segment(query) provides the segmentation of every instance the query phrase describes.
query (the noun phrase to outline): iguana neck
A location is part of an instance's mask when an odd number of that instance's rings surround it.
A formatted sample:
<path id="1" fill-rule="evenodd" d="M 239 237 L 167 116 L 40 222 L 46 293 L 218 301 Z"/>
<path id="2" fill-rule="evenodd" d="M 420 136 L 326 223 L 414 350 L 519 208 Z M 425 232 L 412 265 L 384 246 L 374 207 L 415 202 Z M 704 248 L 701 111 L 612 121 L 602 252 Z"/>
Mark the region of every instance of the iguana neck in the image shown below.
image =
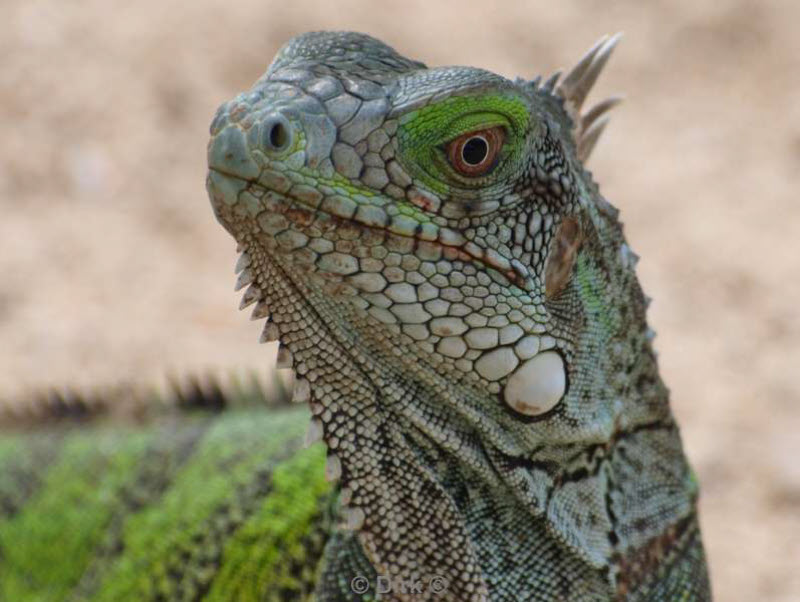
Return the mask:
<path id="1" fill-rule="evenodd" d="M 331 286 L 290 267 L 274 264 L 305 309 L 313 308 L 314 319 L 328 345 L 335 345 L 337 360 L 356 367 L 367 386 L 348 398 L 349 404 L 365 409 L 364 414 L 344 422 L 337 439 L 357 438 L 367 422 L 389 433 L 388 437 L 411 452 L 414 462 L 452 501 L 482 573 L 494 591 L 511 593 L 533 587 L 542 556 L 557 558 L 558 563 L 586 574 L 591 591 L 610 596 L 618 575 L 602 559 L 614 555 L 613 516 L 608 514 L 607 501 L 587 491 L 586 501 L 598 511 L 591 520 L 605 519 L 607 527 L 587 523 L 577 528 L 587 537 L 600 532 L 606 556 L 587 554 L 587 547 L 570 533 L 560 532 L 557 517 L 562 510 L 552 496 L 571 484 L 578 489 L 585 478 L 608 481 L 608 464 L 619 442 L 644 430 L 675 431 L 667 402 L 667 392 L 660 379 L 644 315 L 645 302 L 630 263 L 613 273 L 613 286 L 597 291 L 591 271 L 615 265 L 620 254 L 629 254 L 617 224 L 598 213 L 598 226 L 607 240 L 618 236 L 620 243 L 599 254 L 600 263 L 578 262 L 579 296 L 596 313 L 591 317 L 603 326 L 587 333 L 587 340 L 575 340 L 575 365 L 594 365 L 593 378 L 578 381 L 572 394 L 589 407 L 610 409 L 582 417 L 586 424 L 580 429 L 553 430 L 541 419 L 521 423 L 496 394 L 489 396 L 431 363 L 428 355 L 395 332 L 376 339 L 374 324 L 352 296 L 332 293 Z M 312 399 L 336 388 L 340 377 L 336 370 L 318 374 L 310 385 Z M 299 376 L 306 379 L 313 370 L 302 361 L 294 361 Z M 307 343 L 283 341 L 297 358 Z M 321 415 L 330 410 L 312 401 L 312 412 Z M 401 479 L 393 481 L 391 488 L 403 492 L 407 484 Z M 596 244 L 597 230 L 587 231 L 587 245 Z M 273 293 L 276 298 L 288 295 L 284 284 Z M 280 325 L 285 319 L 279 310 L 272 318 Z M 464 544 L 459 536 L 450 544 L 455 548 Z M 276 279 L 268 279 L 263 288 L 268 291 Z"/>

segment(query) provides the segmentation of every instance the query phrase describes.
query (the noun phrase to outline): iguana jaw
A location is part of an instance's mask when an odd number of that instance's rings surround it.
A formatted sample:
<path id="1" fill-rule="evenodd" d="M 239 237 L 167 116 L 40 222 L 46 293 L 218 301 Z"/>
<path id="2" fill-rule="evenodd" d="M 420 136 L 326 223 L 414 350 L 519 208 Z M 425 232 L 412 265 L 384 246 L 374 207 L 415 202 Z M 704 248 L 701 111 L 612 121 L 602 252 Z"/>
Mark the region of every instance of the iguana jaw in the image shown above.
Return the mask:
<path id="1" fill-rule="evenodd" d="M 256 198 L 268 197 L 269 211 L 273 214 L 282 215 L 287 219 L 291 228 L 300 230 L 316 223 L 317 227 L 328 223 L 333 229 L 354 226 L 363 232 L 368 231 L 383 237 L 398 236 L 414 241 L 411 252 L 422 256 L 439 255 L 450 261 L 458 260 L 467 263 L 474 263 L 482 270 L 492 270 L 505 278 L 509 284 L 531 292 L 533 285 L 528 269 L 518 261 L 510 261 L 499 254 L 470 242 L 454 229 L 429 222 L 410 228 L 408 221 L 393 220 L 384 212 L 378 220 L 375 215 L 366 215 L 339 202 L 330 202 L 324 197 L 315 198 L 281 193 L 263 186 L 257 181 L 251 181 L 228 172 L 225 167 L 219 168 L 211 165 L 208 183 L 210 197 L 216 207 L 236 203 L 224 197 L 228 187 L 220 184 L 223 179 L 233 179 L 244 183 L 245 190 Z M 290 254 L 292 249 L 279 245 L 275 251 Z"/>
<path id="2" fill-rule="evenodd" d="M 421 385 L 430 389 L 419 397 L 452 408 L 451 426 L 464 421 L 458 429 L 478 429 L 485 441 L 514 456 L 535 443 L 528 433 L 518 439 L 520 419 L 510 414 L 494 393 L 475 386 L 475 379 L 464 379 L 430 363 L 427 351 L 408 339 L 403 340 L 390 324 L 381 323 L 366 315 L 359 321 L 353 320 L 353 314 L 363 314 L 364 305 L 358 301 L 361 295 L 373 295 L 372 279 L 352 279 L 343 274 L 335 262 L 319 265 L 309 253 L 309 245 L 297 248 L 292 241 L 307 238 L 304 233 L 349 232 L 347 238 L 364 245 L 361 249 L 349 247 L 349 252 L 357 255 L 373 246 L 389 245 L 425 260 L 432 254 L 444 261 L 459 261 L 484 273 L 488 270 L 494 279 L 505 286 L 530 285 L 530 277 L 521 266 L 508 271 L 508 278 L 500 272 L 496 254 L 482 257 L 474 244 L 456 246 L 391 232 L 384 228 L 369 225 L 309 206 L 308 201 L 268 190 L 256 182 L 246 180 L 212 168 L 208 180 L 209 194 L 218 218 L 238 242 L 242 256 L 237 265 L 237 291 L 250 285 L 244 294 L 241 309 L 255 303 L 254 319 L 269 318 L 262 340 L 279 340 L 278 332 L 267 309 L 269 295 L 278 276 L 304 292 L 311 307 L 340 313 L 341 320 L 324 322 L 332 338 L 342 338 L 341 325 L 353 335 L 344 342 L 343 353 L 370 358 L 366 371 L 371 374 L 381 374 L 381 363 L 398 363 L 416 373 Z M 429 431 L 424 420 L 415 426 L 408 424 L 447 448 L 448 435 L 439 428 Z M 233 189 L 239 190 L 238 200 L 232 202 L 223 196 Z M 253 214 L 263 216 L 263 220 L 254 219 Z M 375 277 L 374 272 L 361 275 Z M 412 407 L 419 400 L 411 399 Z M 290 346 L 283 338 L 282 345 Z"/>

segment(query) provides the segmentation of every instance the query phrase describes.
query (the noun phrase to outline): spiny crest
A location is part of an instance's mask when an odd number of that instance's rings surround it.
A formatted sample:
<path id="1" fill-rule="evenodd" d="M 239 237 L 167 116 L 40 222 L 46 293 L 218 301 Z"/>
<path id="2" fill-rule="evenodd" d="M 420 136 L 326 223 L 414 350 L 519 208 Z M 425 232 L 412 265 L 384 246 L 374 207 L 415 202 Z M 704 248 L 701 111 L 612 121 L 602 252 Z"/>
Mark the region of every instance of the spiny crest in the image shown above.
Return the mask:
<path id="1" fill-rule="evenodd" d="M 36 391 L 18 399 L 0 400 L 0 425 L 23 426 L 40 423 L 85 422 L 100 418 L 117 418 L 137 422 L 146 421 L 166 411 L 177 410 L 219 412 L 229 407 L 280 406 L 293 401 L 307 401 L 310 396 L 307 382 L 302 379 L 293 383 L 291 378 L 280 374 L 277 370 L 291 367 L 292 361 L 288 348 L 280 346 L 275 371 L 269 374 L 265 382 L 254 373 L 221 375 L 211 373 L 181 377 L 168 376 L 164 387 L 146 387 L 122 384 L 112 387 L 99 387 L 90 391 L 71 388 Z M 260 342 L 278 340 L 278 327 L 272 322 L 269 310 L 255 281 L 255 274 L 250 257 L 241 245 L 237 245 L 239 256 L 235 269 L 237 276 L 235 291 L 245 288 L 240 305 L 241 310 L 255 303 L 251 319 L 267 319 Z"/>
<path id="2" fill-rule="evenodd" d="M 260 339 L 260 343 L 279 342 L 275 366 L 277 371 L 290 370 L 293 377 L 291 400 L 294 403 L 309 403 L 313 414 L 322 410 L 321 405 L 312 403 L 312 395 L 309 381 L 301 376 L 294 374 L 294 359 L 290 350 L 280 339 L 279 327 L 274 323 L 267 303 L 263 300 L 261 291 L 255 283 L 255 276 L 251 266 L 252 258 L 238 245 L 237 250 L 240 254 L 235 267 L 237 278 L 234 289 L 238 291 L 247 286 L 242 298 L 239 309 L 244 309 L 255 303 L 254 309 L 251 315 L 251 320 L 266 319 Z M 315 414 L 311 419 L 305 437 L 305 445 L 309 446 L 319 441 L 325 442 L 324 424 Z M 326 462 L 325 477 L 330 482 L 335 482 L 341 479 L 342 472 L 341 461 L 335 453 L 329 451 Z M 363 523 L 363 510 L 352 513 L 346 523 L 351 530 L 359 528 Z"/>
<path id="3" fill-rule="evenodd" d="M 11 428 L 88 422 L 104 419 L 123 422 L 144 423 L 173 412 L 201 412 L 216 413 L 228 409 L 284 406 L 289 405 L 292 383 L 274 373 L 264 378 L 250 371 L 236 371 L 228 373 L 204 373 L 178 377 L 169 375 L 164 382 L 151 386 L 121 383 L 113 386 L 98 386 L 87 390 L 79 388 L 55 388 L 33 391 L 26 395 L 10 399 L 0 399 L 0 427 Z"/>
<path id="4" fill-rule="evenodd" d="M 574 124 L 574 138 L 577 149 L 578 158 L 583 162 L 587 160 L 609 120 L 608 111 L 621 102 L 623 97 L 615 96 L 604 99 L 587 110 L 582 112 L 583 105 L 597 79 L 623 34 L 619 33 L 612 36 L 604 35 L 595 44 L 562 79 L 562 71 L 557 71 L 539 87 L 540 77 L 529 84 L 561 100 L 562 105 Z"/>

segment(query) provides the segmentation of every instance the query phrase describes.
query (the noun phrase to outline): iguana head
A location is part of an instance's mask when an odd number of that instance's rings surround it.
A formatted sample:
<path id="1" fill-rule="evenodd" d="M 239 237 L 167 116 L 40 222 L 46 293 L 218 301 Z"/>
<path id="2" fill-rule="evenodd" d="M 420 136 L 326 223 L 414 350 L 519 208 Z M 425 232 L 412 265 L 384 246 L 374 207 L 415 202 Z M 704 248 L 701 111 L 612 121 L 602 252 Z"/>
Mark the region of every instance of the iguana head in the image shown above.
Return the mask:
<path id="1" fill-rule="evenodd" d="M 242 306 L 256 303 L 254 317 L 267 318 L 264 340 L 280 339 L 283 359 L 297 372 L 297 398 L 311 402 L 313 430 L 329 445 L 329 473 L 341 477 L 350 519 L 374 565 L 394 575 L 442 575 L 453 583 L 453 600 L 479 600 L 493 587 L 491 562 L 469 516 L 479 498 L 513 516 L 525 512 L 583 563 L 608 575 L 616 549 L 649 537 L 650 533 L 618 534 L 601 464 L 619 437 L 643 425 L 663 424 L 674 433 L 647 336 L 644 300 L 632 269 L 636 258 L 624 243 L 615 210 L 603 200 L 583 165 L 602 129 L 614 98 L 581 113 L 584 100 L 617 40 L 603 38 L 565 78 L 514 82 L 481 69 L 462 67 L 427 68 L 368 36 L 351 33 L 309 33 L 290 40 L 252 89 L 220 107 L 210 129 L 208 189 L 217 218 L 241 245 L 239 288 L 248 285 Z M 581 470 L 587 473 L 570 487 L 563 482 Z"/>

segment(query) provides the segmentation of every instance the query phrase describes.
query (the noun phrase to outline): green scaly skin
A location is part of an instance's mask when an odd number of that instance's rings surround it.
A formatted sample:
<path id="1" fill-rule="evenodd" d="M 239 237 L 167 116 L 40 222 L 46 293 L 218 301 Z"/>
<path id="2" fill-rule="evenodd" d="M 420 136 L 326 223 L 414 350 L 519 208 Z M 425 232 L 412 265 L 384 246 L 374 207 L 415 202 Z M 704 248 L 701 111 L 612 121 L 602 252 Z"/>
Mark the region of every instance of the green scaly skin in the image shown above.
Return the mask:
<path id="1" fill-rule="evenodd" d="M 77 424 L 48 421 L 40 427 L 12 427 L 0 435 L 0 600 L 20 602 L 181 600 L 262 601 L 312 600 L 321 556 L 331 531 L 335 499 L 330 485 L 323 478 L 325 451 L 320 444 L 304 449 L 301 439 L 309 417 L 306 408 L 288 405 L 267 407 L 247 403 L 221 413 L 165 411 L 156 414 L 142 424 L 108 418 Z"/>
<path id="2" fill-rule="evenodd" d="M 686 461 L 658 369 L 645 316 L 647 306 L 634 272 L 636 258 L 625 242 L 616 210 L 602 197 L 583 164 L 602 128 L 596 118 L 614 103 L 581 113 L 581 105 L 617 39 L 601 40 L 562 81 L 511 81 L 480 69 L 461 67 L 429 68 L 362 34 L 321 32 L 302 35 L 288 42 L 253 88 L 220 108 L 210 129 L 208 190 L 216 216 L 241 247 L 238 287 L 245 288 L 243 305 L 255 303 L 254 317 L 267 319 L 262 339 L 281 341 L 281 361 L 295 369 L 299 399 L 310 401 L 311 431 L 328 445 L 326 475 L 339 480 L 342 496 L 341 518 L 351 531 L 338 533 L 330 542 L 316 596 L 321 601 L 355 600 L 353 578 L 367 578 L 371 595 L 388 580 L 380 600 L 514 601 L 525 600 L 708 600 L 710 592 L 696 515 L 697 486 Z M 498 154 L 479 174 L 459 168 L 451 152 L 457 138 L 495 128 Z"/>

